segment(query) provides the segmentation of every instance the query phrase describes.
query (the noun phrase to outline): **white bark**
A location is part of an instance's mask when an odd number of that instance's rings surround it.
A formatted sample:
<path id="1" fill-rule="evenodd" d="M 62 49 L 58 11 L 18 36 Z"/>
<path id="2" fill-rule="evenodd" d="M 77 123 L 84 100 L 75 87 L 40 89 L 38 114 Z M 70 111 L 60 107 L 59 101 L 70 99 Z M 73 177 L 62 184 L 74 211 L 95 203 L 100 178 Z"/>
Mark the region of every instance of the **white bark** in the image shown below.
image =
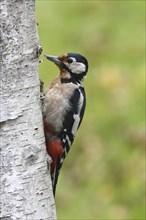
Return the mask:
<path id="1" fill-rule="evenodd" d="M 0 72 L 1 76 L 0 89 L 0 129 L 1 167 L 1 201 L 1 212 L 0 219 L 6 220 L 10 219 L 33 220 L 51 220 L 56 219 L 56 215 L 49 171 L 47 167 L 47 156 L 45 148 L 45 142 L 43 130 L 39 85 L 38 70 L 38 59 L 37 55 L 39 46 L 35 16 L 35 11 L 34 0 L 1 0 L 0 3 L 1 8 L 0 23 L 0 30 L 1 34 L 0 39 L 1 48 L 0 55 L 1 68 Z"/>

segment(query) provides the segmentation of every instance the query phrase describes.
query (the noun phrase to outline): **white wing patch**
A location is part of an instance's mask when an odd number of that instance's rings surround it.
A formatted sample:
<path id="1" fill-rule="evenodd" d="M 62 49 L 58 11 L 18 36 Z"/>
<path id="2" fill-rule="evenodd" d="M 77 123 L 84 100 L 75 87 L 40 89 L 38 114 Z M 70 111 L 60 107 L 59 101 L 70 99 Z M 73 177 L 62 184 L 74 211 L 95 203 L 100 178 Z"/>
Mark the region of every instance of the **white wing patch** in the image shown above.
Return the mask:
<path id="1" fill-rule="evenodd" d="M 71 131 L 73 135 L 75 135 L 80 121 L 80 118 L 78 114 L 74 114 L 73 117 L 75 121 L 74 122 L 72 129 L 72 131 Z"/>
<path id="2" fill-rule="evenodd" d="M 75 136 L 76 133 L 80 122 L 80 113 L 83 105 L 84 99 L 84 98 L 80 90 L 80 98 L 78 104 L 78 110 L 77 114 L 74 114 L 73 117 L 74 119 L 74 123 L 72 129 L 72 134 Z"/>
<path id="3" fill-rule="evenodd" d="M 68 143 L 69 146 L 71 146 L 71 142 L 68 136 L 69 135 L 66 135 L 66 139 Z"/>

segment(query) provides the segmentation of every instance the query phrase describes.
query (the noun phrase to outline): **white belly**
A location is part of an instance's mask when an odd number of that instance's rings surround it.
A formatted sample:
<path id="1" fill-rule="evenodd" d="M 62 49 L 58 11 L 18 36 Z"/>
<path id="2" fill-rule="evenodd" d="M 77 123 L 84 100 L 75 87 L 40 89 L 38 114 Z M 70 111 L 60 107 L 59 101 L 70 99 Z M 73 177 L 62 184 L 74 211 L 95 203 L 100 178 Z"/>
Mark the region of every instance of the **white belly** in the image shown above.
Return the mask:
<path id="1" fill-rule="evenodd" d="M 63 125 L 63 123 L 66 113 L 70 108 L 69 100 L 72 94 L 73 94 L 73 90 L 77 87 L 75 84 L 70 83 L 70 85 L 68 84 L 61 84 L 63 85 L 57 84 L 47 92 L 44 102 L 43 113 L 46 117 L 46 121 L 53 126 L 56 131 L 58 132 L 62 129 Z"/>

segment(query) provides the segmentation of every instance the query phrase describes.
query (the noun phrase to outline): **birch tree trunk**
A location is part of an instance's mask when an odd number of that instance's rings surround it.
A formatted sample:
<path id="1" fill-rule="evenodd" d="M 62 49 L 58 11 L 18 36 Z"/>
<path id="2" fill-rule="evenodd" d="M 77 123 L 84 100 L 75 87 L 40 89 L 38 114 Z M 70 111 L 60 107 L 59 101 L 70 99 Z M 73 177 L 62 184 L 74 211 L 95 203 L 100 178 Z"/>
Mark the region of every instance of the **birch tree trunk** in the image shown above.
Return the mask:
<path id="1" fill-rule="evenodd" d="M 1 34 L 0 39 L 1 49 L 0 54 L 1 68 L 0 72 L 1 76 L 0 89 L 0 121 L 1 173 L 1 196 L 1 211 L 0 220 L 13 220 L 17 219 L 26 220 L 52 220 L 56 219 L 54 201 L 49 173 L 47 166 L 47 156 L 45 148 L 45 142 L 43 130 L 39 83 L 38 72 L 38 55 L 39 43 L 35 15 L 35 6 L 34 0 L 1 0 L 0 3 L 1 8 L 0 23 L 0 28 Z"/>

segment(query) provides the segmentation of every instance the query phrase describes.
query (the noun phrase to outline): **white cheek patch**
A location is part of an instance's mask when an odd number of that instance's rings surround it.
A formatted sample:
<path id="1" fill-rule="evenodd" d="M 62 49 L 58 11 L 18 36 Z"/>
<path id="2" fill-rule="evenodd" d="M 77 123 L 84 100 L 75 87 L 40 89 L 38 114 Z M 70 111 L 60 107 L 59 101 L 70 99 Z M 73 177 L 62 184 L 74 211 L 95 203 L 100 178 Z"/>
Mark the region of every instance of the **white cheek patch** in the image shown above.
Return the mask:
<path id="1" fill-rule="evenodd" d="M 86 70 L 86 66 L 82 63 L 76 62 L 72 62 L 74 63 L 68 64 L 69 69 L 73 72 L 71 73 L 74 73 L 79 74 L 85 72 Z"/>

